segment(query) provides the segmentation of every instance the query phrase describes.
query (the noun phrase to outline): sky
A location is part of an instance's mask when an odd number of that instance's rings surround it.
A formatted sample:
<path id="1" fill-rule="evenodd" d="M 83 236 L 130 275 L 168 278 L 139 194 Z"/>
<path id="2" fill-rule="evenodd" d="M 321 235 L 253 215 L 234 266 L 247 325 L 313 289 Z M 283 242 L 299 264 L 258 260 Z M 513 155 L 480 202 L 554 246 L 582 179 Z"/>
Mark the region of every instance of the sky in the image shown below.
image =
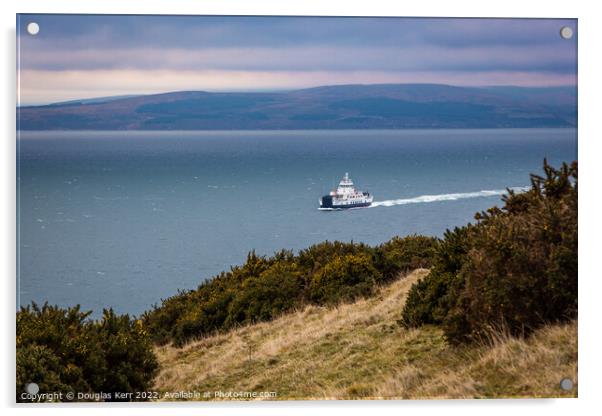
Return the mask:
<path id="1" fill-rule="evenodd" d="M 502 85 L 531 86 L 575 86 L 577 82 L 577 21 L 573 19 L 483 19 L 281 17 L 82 15 L 44 15 L 22 14 L 17 16 L 17 43 L 18 89 L 20 105 L 43 104 L 74 99 L 187 90 L 224 91 L 272 91 L 341 84 L 412 83 L 436 83 L 467 86 Z M 560 28 L 570 26 L 575 34 L 569 41 L 560 37 Z M 38 35 L 30 35 L 26 28 L 30 22 L 37 22 L 40 29 Z"/>

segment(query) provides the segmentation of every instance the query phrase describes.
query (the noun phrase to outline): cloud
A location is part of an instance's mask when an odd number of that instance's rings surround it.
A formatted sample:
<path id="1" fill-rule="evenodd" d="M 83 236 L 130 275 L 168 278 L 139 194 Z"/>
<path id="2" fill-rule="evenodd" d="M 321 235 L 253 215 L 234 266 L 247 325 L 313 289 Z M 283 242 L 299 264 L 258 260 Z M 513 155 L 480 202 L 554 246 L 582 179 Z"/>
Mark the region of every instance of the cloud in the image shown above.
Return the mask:
<path id="1" fill-rule="evenodd" d="M 473 84 L 558 85 L 563 82 L 576 84 L 576 38 L 569 41 L 559 38 L 560 26 L 569 25 L 577 32 L 576 19 L 496 19 L 268 17 L 179 16 L 20 15 L 18 28 L 19 64 L 21 71 L 21 97 L 52 100 L 68 95 L 60 91 L 72 91 L 75 83 L 82 97 L 94 93 L 100 76 L 103 91 L 119 94 L 131 93 L 134 89 L 147 92 L 200 88 L 212 90 L 238 88 L 247 90 L 288 88 L 345 82 L 437 82 L 466 85 L 472 80 Z M 29 21 L 39 22 L 41 30 L 38 36 L 26 35 L 25 27 Z M 153 78 L 160 74 L 161 85 Z M 136 86 L 141 80 L 149 84 Z"/>
<path id="2" fill-rule="evenodd" d="M 29 69 L 63 70 L 67 61 L 69 70 L 126 69 L 243 70 L 408 70 L 463 70 L 468 71 L 533 70 L 569 73 L 575 71 L 576 57 L 572 50 L 559 54 L 557 48 L 550 46 L 534 49 L 523 45 L 515 46 L 447 48 L 436 46 L 422 48 L 413 46 L 381 47 L 375 48 L 346 46 L 335 48 L 323 46 L 280 48 L 268 48 L 264 47 L 246 48 L 237 47 L 188 49 L 176 48 L 162 49 L 159 53 L 151 48 L 126 49 L 118 48 L 106 49 L 42 50 L 22 56 L 22 68 Z"/>
<path id="3" fill-rule="evenodd" d="M 47 40 L 57 45 L 72 47 L 89 47 L 91 39 L 99 47 L 119 45 L 125 47 L 192 47 L 261 46 L 272 47 L 326 44 L 332 46 L 377 46 L 406 44 L 451 46 L 482 45 L 540 45 L 563 42 L 558 35 L 561 26 L 566 25 L 576 26 L 576 19 L 493 19 L 449 18 L 381 18 L 337 17 L 261 17 L 223 16 L 75 15 L 25 15 L 20 17 L 22 24 L 19 33 L 25 42 L 41 43 Z M 41 25 L 43 37 L 30 37 L 26 35 L 25 28 L 27 22 L 35 20 Z"/>

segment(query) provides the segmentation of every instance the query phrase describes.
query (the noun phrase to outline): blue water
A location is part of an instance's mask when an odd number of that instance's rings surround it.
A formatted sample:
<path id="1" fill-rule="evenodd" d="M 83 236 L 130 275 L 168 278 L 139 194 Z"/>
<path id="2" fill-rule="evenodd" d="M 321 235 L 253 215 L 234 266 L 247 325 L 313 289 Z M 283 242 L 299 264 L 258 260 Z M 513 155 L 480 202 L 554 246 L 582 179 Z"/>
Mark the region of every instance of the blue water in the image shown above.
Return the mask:
<path id="1" fill-rule="evenodd" d="M 21 132 L 18 151 L 18 211 L 19 261 L 18 300 L 23 304 L 46 301 L 64 306 L 77 304 L 98 314 L 109 305 L 121 313 L 138 314 L 179 289 L 195 288 L 201 281 L 244 261 L 249 250 L 268 255 L 281 248 L 300 249 L 327 239 L 351 240 L 377 244 L 396 236 L 416 233 L 441 237 L 445 229 L 470 222 L 475 212 L 499 203 L 502 189 L 529 185 L 529 172 L 540 172 L 544 156 L 554 164 L 577 159 L 576 129 L 500 129 L 482 130 L 170 132 Z M 317 199 L 328 191 L 347 171 L 358 187 L 375 195 L 375 207 L 347 211 L 319 212 Z"/>

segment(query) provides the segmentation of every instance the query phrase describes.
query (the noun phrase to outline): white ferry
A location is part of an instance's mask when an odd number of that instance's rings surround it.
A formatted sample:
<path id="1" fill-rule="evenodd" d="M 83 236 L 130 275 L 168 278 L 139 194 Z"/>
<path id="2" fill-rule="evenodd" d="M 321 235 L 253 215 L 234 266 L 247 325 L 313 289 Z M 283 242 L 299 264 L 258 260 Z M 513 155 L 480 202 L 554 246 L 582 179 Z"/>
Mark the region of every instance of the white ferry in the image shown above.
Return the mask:
<path id="1" fill-rule="evenodd" d="M 373 196 L 368 192 L 363 192 L 356 190 L 352 181 L 349 177 L 347 172 L 336 189 L 332 191 L 328 194 L 319 199 L 320 209 L 327 210 L 352 208 L 367 207 L 371 205 L 373 201 Z"/>

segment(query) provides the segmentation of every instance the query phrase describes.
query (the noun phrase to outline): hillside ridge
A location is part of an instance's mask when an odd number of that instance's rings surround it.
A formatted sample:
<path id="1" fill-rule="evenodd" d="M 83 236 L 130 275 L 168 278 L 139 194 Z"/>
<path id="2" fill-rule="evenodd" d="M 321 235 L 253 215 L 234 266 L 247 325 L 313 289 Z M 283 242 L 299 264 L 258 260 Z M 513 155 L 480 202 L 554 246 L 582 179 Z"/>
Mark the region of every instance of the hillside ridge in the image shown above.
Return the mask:
<path id="1" fill-rule="evenodd" d="M 487 344 L 453 347 L 447 343 L 441 329 L 431 326 L 408 330 L 397 323 L 410 287 L 429 273 L 427 269 L 419 269 L 380 288 L 376 295 L 333 307 L 309 306 L 271 321 L 249 325 L 191 342 L 178 349 L 170 345 L 155 348 L 161 368 L 153 388 L 163 393 L 197 390 L 209 394 L 204 400 L 221 400 L 215 392 L 276 392 L 275 400 L 298 399 L 359 399 L 487 398 L 500 397 L 577 397 L 577 388 L 567 392 L 560 389 L 559 382 L 565 376 L 577 381 L 577 325 L 575 321 L 566 324 L 545 326 L 525 340 L 500 334 Z"/>

